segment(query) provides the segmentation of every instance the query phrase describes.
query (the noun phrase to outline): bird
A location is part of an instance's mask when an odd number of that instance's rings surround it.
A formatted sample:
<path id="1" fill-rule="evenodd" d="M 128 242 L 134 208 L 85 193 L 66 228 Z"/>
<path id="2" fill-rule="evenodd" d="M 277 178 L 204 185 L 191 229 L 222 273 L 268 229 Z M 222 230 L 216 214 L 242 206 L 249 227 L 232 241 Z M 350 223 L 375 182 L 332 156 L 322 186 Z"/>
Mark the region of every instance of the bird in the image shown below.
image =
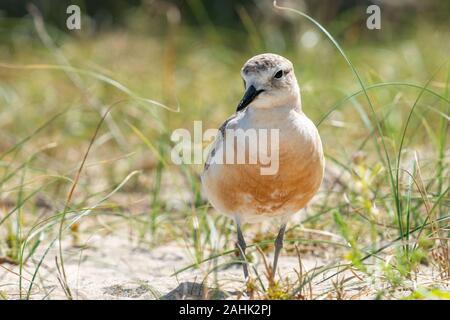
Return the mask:
<path id="1" fill-rule="evenodd" d="M 315 125 L 305 114 L 302 108 L 300 88 L 295 75 L 292 62 L 283 56 L 271 53 L 264 53 L 255 56 L 246 61 L 240 72 L 244 83 L 245 92 L 236 109 L 235 113 L 225 121 L 219 129 L 208 151 L 203 171 L 200 176 L 203 193 L 217 211 L 234 219 L 237 231 L 237 245 L 245 279 L 249 279 L 248 266 L 245 255 L 247 246 L 242 231 L 242 223 L 257 223 L 269 219 L 280 224 L 280 228 L 274 244 L 275 249 L 272 266 L 272 277 L 276 273 L 279 255 L 283 247 L 284 236 L 289 218 L 303 209 L 318 191 L 324 175 L 325 163 L 321 138 Z M 278 139 L 271 145 L 277 147 L 276 172 L 269 174 L 262 174 L 261 168 L 268 166 L 259 159 L 250 163 L 248 159 L 256 142 L 227 144 L 229 142 L 236 142 L 237 138 L 229 135 L 230 132 L 262 129 L 278 131 Z M 244 148 L 246 163 L 234 163 L 227 160 L 226 155 L 229 150 L 236 151 L 237 147 Z"/>

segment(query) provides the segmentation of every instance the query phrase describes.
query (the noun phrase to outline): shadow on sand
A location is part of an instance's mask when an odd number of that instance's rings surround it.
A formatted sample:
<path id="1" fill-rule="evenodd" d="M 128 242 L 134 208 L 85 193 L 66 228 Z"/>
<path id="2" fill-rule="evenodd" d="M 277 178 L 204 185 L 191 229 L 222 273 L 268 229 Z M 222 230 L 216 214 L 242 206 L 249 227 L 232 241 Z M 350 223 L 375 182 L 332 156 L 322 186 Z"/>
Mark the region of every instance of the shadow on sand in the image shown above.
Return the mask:
<path id="1" fill-rule="evenodd" d="M 214 288 L 209 288 L 202 283 L 188 282 L 184 282 L 180 284 L 179 283 L 178 287 L 169 292 L 160 298 L 162 300 L 182 300 L 199 299 L 218 300 L 222 300 L 228 297 L 232 296 L 236 296 L 239 292 L 234 292 L 224 291 Z"/>

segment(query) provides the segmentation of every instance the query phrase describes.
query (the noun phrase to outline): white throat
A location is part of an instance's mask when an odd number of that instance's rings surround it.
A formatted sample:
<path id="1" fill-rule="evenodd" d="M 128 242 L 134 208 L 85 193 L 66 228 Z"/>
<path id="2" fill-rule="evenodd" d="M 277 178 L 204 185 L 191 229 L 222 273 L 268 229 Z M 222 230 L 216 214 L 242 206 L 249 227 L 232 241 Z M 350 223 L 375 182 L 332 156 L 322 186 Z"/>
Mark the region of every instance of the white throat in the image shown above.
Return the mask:
<path id="1" fill-rule="evenodd" d="M 283 93 L 281 94 L 263 94 L 257 97 L 248 107 L 250 109 L 256 109 L 273 110 L 275 114 L 277 112 L 281 112 L 281 109 L 294 109 L 301 110 L 301 100 L 300 93 L 301 92 L 297 91 L 290 94 Z"/>

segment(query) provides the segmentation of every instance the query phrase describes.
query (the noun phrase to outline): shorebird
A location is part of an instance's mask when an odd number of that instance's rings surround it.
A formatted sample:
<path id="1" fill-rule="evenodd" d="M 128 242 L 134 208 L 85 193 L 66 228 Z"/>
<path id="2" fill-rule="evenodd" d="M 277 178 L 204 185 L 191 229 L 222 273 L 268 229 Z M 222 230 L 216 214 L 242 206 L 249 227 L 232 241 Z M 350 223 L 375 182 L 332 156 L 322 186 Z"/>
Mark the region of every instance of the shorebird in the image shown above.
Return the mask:
<path id="1" fill-rule="evenodd" d="M 287 59 L 277 54 L 265 53 L 253 57 L 246 62 L 241 70 L 241 75 L 244 81 L 245 93 L 234 114 L 224 122 L 211 146 L 201 177 L 203 191 L 214 208 L 221 213 L 234 218 L 237 230 L 237 245 L 243 267 L 244 277 L 248 280 L 248 268 L 245 256 L 246 245 L 241 228 L 242 223 L 255 223 L 266 219 L 279 218 L 280 227 L 275 243 L 275 249 L 272 268 L 272 277 L 276 272 L 279 254 L 283 246 L 284 235 L 288 218 L 303 209 L 319 189 L 324 173 L 324 160 L 321 140 L 317 129 L 311 120 L 303 113 L 299 86 L 294 73 L 293 64 Z M 243 131 L 265 129 L 279 132 L 277 143 L 277 171 L 272 174 L 261 174 L 262 163 L 259 159 L 256 163 L 230 163 L 225 160 L 225 154 L 229 152 L 227 139 L 236 139 L 236 136 L 229 138 L 228 133 L 239 129 Z M 235 150 L 240 147 L 245 149 L 247 160 L 252 142 L 232 146 Z"/>

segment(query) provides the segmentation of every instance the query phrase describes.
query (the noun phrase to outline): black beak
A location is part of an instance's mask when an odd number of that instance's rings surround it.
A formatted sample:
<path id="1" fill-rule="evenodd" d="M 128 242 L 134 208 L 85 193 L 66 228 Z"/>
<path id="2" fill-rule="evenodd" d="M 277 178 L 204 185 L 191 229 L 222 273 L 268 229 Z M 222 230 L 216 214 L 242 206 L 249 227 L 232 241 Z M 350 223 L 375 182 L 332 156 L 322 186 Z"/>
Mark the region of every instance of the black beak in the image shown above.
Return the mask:
<path id="1" fill-rule="evenodd" d="M 242 110 L 246 108 L 260 93 L 264 91 L 265 90 L 256 90 L 254 86 L 252 85 L 250 85 L 247 89 L 243 97 L 239 103 L 237 107 L 237 112 Z"/>

